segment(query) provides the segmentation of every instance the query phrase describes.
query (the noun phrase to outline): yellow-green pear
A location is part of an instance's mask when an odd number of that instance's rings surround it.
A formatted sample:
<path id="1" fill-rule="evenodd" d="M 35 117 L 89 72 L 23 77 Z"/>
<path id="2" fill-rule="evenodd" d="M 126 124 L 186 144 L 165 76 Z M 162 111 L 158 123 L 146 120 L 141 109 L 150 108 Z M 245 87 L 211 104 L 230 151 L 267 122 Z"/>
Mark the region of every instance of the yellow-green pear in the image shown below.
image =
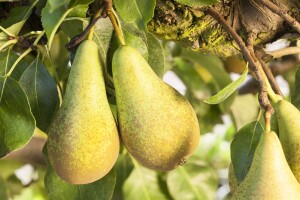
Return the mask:
<path id="1" fill-rule="evenodd" d="M 238 181 L 236 177 L 232 163 L 230 163 L 228 173 L 228 180 L 230 188 L 231 194 L 233 194 L 238 186 Z"/>
<path id="2" fill-rule="evenodd" d="M 98 48 L 95 42 L 87 40 L 80 45 L 76 53 L 74 61 L 72 65 L 63 102 L 50 126 L 48 133 L 49 138 L 47 144 L 49 160 L 56 173 L 64 180 L 73 184 L 86 184 L 98 180 L 107 174 L 111 169 L 116 161 L 119 151 L 119 140 L 118 133 L 114 118 L 111 112 L 107 99 L 103 75 L 98 53 Z"/>
<path id="3" fill-rule="evenodd" d="M 184 97 L 172 87 L 162 81 L 153 71 L 147 62 L 139 52 L 130 46 L 121 46 L 114 54 L 112 63 L 113 77 L 115 86 L 119 128 L 122 141 L 130 154 L 142 165 L 148 168 L 161 171 L 166 171 L 171 170 L 184 163 L 189 156 L 193 153 L 199 143 L 200 131 L 196 115 L 192 107 Z"/>
<path id="4" fill-rule="evenodd" d="M 275 113 L 278 125 L 279 133 L 279 137 L 288 163 L 291 169 L 300 184 L 300 113 L 298 109 L 293 105 L 289 102 L 285 100 L 280 100 L 274 104 Z"/>
<path id="5" fill-rule="evenodd" d="M 275 132 L 266 132 L 261 135 L 259 143 L 255 151 L 252 163 L 248 172 L 245 178 L 236 189 L 232 197 L 232 200 L 295 200 L 300 199 L 300 186 L 295 177 L 290 169 L 288 164 L 286 160 L 282 149 L 281 144 Z"/>

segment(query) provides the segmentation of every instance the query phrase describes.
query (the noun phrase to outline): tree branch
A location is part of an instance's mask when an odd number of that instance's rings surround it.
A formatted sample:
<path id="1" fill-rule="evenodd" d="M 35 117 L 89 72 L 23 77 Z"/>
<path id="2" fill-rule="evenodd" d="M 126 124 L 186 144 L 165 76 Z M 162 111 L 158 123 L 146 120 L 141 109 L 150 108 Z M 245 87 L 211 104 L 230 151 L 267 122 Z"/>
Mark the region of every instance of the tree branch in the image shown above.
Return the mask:
<path id="1" fill-rule="evenodd" d="M 292 27 L 299 33 L 300 33 L 300 23 L 285 11 L 280 7 L 273 3 L 272 1 L 268 0 L 261 0 L 259 1 L 273 12 L 281 17 Z"/>
<path id="2" fill-rule="evenodd" d="M 235 41 L 239 47 L 243 54 L 247 62 L 248 61 L 249 62 L 251 71 L 255 74 L 257 80 L 259 85 L 259 100 L 260 104 L 264 109 L 267 113 L 272 111 L 272 107 L 268 98 L 266 84 L 265 86 L 264 78 L 262 72 L 263 71 L 261 67 L 259 62 L 255 62 L 249 50 L 246 46 L 241 37 L 237 34 L 233 28 L 229 26 L 229 25 L 226 21 L 214 8 L 210 7 L 205 11 L 205 12 L 210 15 L 222 25 L 224 29 L 228 32 Z"/>

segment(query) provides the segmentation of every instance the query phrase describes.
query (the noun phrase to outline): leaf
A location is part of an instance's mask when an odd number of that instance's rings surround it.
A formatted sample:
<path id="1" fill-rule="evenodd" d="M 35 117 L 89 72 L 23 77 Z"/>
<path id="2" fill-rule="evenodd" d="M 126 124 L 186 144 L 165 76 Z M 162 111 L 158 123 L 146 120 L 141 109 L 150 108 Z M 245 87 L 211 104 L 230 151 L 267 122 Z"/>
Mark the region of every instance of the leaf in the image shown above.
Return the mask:
<path id="1" fill-rule="evenodd" d="M 291 99 L 291 103 L 300 110 L 300 92 L 299 94 L 300 88 L 300 68 L 298 65 L 297 71 L 295 75 L 295 81 L 294 88 Z"/>
<path id="2" fill-rule="evenodd" d="M 55 34 L 58 28 L 63 21 L 66 17 L 72 10 L 72 8 L 68 9 L 67 10 L 65 6 L 61 6 L 57 8 L 54 10 L 52 10 L 50 6 L 49 1 L 47 1 L 47 3 L 45 7 L 43 8 L 41 18 L 42 24 L 46 34 L 48 38 L 48 45 L 50 48 Z"/>
<path id="3" fill-rule="evenodd" d="M 134 169 L 131 173 L 129 177 L 126 181 L 123 187 L 123 190 L 124 200 L 155 200 L 160 199 L 158 200 L 163 200 L 167 199 L 167 198 L 164 193 L 161 192 L 159 186 L 159 181 L 157 176 L 158 176 L 156 172 L 143 167 L 138 164 L 137 161 L 133 160 L 135 168 Z"/>
<path id="4" fill-rule="evenodd" d="M 33 134 L 35 127 L 35 121 L 30 109 L 29 103 L 25 93 L 19 83 L 15 80 L 9 77 L 7 78 L 1 78 L 0 81 L 1 94 L 0 99 L 0 157 L 4 156 L 10 152 L 23 146 L 30 140 Z"/>
<path id="5" fill-rule="evenodd" d="M 10 48 L 5 51 L 0 52 L 0 76 L 5 76 L 6 74 L 11 68 L 14 63 L 18 58 L 19 56 L 13 51 Z M 10 75 L 13 79 L 18 81 L 24 72 L 27 68 L 28 67 L 28 63 L 27 63 L 22 59 L 17 65 L 15 69 L 13 71 L 11 75 Z"/>
<path id="6" fill-rule="evenodd" d="M 232 81 L 228 73 L 225 71 L 223 62 L 218 57 L 214 56 L 200 54 L 200 53 L 185 49 L 182 49 L 182 57 L 194 62 L 194 66 L 198 74 L 208 83 L 214 87 L 210 88 L 212 93 L 216 93 L 226 86 L 232 82 Z M 229 97 L 223 102 L 217 105 L 221 110 L 224 113 L 228 112 L 230 108 L 237 93 L 235 92 L 234 94 Z"/>
<path id="7" fill-rule="evenodd" d="M 55 110 L 55 108 L 58 102 L 58 94 L 55 82 L 39 59 L 38 56 L 29 66 L 20 79 L 20 83 L 26 94 L 27 94 L 32 112 L 36 120 L 37 127 L 41 129 L 42 131 L 46 132 L 47 130 Z"/>
<path id="8" fill-rule="evenodd" d="M 154 12 L 156 1 L 154 0 L 129 0 L 125 1 L 121 0 L 113 0 L 113 2 L 118 12 L 123 20 L 128 23 L 132 23 L 133 25 L 139 29 L 143 30 L 147 30 L 147 24 L 152 18 L 154 14 Z"/>
<path id="9" fill-rule="evenodd" d="M 164 50 L 161 44 L 157 38 L 152 34 L 151 33 L 147 33 L 147 40 L 148 58 L 148 62 L 149 64 L 157 75 L 161 78 L 162 78 L 165 72 L 165 57 Z"/>
<path id="10" fill-rule="evenodd" d="M 215 95 L 209 98 L 204 100 L 205 103 L 212 104 L 218 104 L 222 102 L 232 94 L 236 91 L 236 90 L 244 81 L 248 73 L 248 68 L 246 68 L 242 75 L 236 80 L 228 85 L 220 91 Z"/>
<path id="11" fill-rule="evenodd" d="M 26 21 L 30 15 L 34 6 L 37 2 L 37 1 L 30 6 L 23 6 L 12 8 L 9 15 L 5 20 L 1 21 L 0 25 L 5 28 L 6 28 L 6 30 L 15 35 L 18 35 L 21 29 Z M 7 37 L 6 33 L 0 31 L 0 37 Z M 0 41 L 0 46 L 1 46 L 7 41 Z"/>
<path id="12" fill-rule="evenodd" d="M 215 1 L 217 0 L 175 0 L 175 1 L 185 5 L 192 6 L 192 7 L 195 6 L 201 6 L 199 7 L 204 6 L 211 5 L 217 2 Z"/>
<path id="13" fill-rule="evenodd" d="M 7 29 L 12 33 L 16 35 L 18 35 L 19 32 L 23 25 L 30 15 L 33 8 L 35 4 L 31 5 L 33 6 L 22 6 L 13 8 L 10 12 L 9 16 L 4 20 L 0 23 L 0 25 Z M 16 26 L 13 26 L 14 25 Z"/>
<path id="14" fill-rule="evenodd" d="M 235 127 L 236 125 L 237 130 L 239 129 L 250 122 L 257 119 L 258 114 L 260 105 L 259 104 L 257 100 L 257 97 L 252 94 L 248 94 L 246 95 L 239 95 L 235 98 L 234 102 L 231 107 L 231 113 L 234 119 Z"/>
<path id="15" fill-rule="evenodd" d="M 52 12 L 59 7 L 64 5 L 68 4 L 70 0 L 48 0 L 50 9 L 51 13 Z"/>
<path id="16" fill-rule="evenodd" d="M 45 31 L 48 38 L 48 45 L 50 48 L 55 34 L 59 27 L 63 21 L 67 16 L 69 14 L 75 10 L 75 9 L 79 9 L 81 12 L 79 12 L 81 16 L 82 15 L 82 10 L 83 6 L 85 9 L 87 5 L 93 1 L 91 0 L 78 0 L 74 1 L 74 0 L 69 3 L 69 5 L 67 9 L 65 5 L 62 5 L 53 10 L 48 0 L 46 5 L 42 11 L 42 15 L 41 20 Z M 74 13 L 71 15 L 74 16 Z"/>
<path id="17" fill-rule="evenodd" d="M 175 200 L 192 200 L 197 199 L 214 200 L 216 191 L 218 187 L 218 177 L 215 171 L 210 167 L 206 164 L 200 161 L 196 162 L 188 163 L 183 166 L 180 166 L 174 170 L 170 171 L 167 176 L 167 183 L 170 193 Z"/>
<path id="18" fill-rule="evenodd" d="M 113 198 L 111 199 L 115 200 L 124 199 L 122 191 L 123 185 L 126 180 L 132 171 L 133 169 L 133 165 L 130 157 L 124 148 L 122 154 L 120 154 L 114 167 L 116 171 L 117 174 L 116 185 L 113 195 Z"/>
<path id="19" fill-rule="evenodd" d="M 231 158 L 235 174 L 239 183 L 241 183 L 244 179 L 251 165 L 255 151 L 259 141 L 260 137 L 263 132 L 263 128 L 258 121 L 254 121 L 250 123 L 249 123 L 240 129 L 236 134 L 234 139 L 231 144 Z"/>
<path id="20" fill-rule="evenodd" d="M 100 179 L 94 182 L 89 184 L 79 185 L 74 185 L 66 182 L 59 178 L 53 170 L 46 155 L 47 155 L 47 151 L 44 147 L 44 154 L 46 158 L 47 162 L 47 168 L 45 178 L 45 187 L 48 194 L 49 199 L 62 200 L 96 200 L 94 199 L 101 200 L 111 200 L 116 181 L 116 175 L 115 170 L 111 170 L 107 175 Z"/>
<path id="21" fill-rule="evenodd" d="M 8 200 L 8 198 L 7 193 L 6 184 L 3 178 L 0 176 L 0 199 L 3 200 Z"/>

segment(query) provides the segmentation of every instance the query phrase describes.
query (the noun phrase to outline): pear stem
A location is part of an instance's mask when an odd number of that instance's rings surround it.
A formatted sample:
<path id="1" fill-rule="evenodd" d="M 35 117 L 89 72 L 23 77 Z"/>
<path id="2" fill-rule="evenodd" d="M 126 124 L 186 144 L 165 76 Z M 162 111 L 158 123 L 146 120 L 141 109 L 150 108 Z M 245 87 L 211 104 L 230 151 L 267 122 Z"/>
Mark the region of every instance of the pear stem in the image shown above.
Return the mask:
<path id="1" fill-rule="evenodd" d="M 123 33 L 122 32 L 121 28 L 121 24 L 117 16 L 112 7 L 111 8 L 107 8 L 107 14 L 111 21 L 114 28 L 116 32 L 116 34 L 121 44 L 121 45 L 125 46 L 126 44 Z"/>
<path id="2" fill-rule="evenodd" d="M 265 121 L 265 128 L 266 132 L 270 132 L 271 130 L 271 119 L 272 113 L 269 111 L 265 111 L 264 115 Z"/>

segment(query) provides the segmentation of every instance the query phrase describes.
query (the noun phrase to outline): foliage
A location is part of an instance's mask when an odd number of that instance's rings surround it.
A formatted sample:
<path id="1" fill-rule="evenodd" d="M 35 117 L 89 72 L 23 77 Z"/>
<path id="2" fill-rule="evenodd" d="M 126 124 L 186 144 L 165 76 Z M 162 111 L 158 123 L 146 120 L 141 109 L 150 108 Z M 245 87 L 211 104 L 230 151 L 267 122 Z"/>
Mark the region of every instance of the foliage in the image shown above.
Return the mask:
<path id="1" fill-rule="evenodd" d="M 73 185 L 65 182 L 56 175 L 48 161 L 46 148 L 44 154 L 46 161 L 46 166 L 34 165 L 39 175 L 38 180 L 33 180 L 27 185 L 21 182 L 22 178 L 16 176 L 14 171 L 22 167 L 24 163 L 4 159 L 0 161 L 0 199 L 60 199 L 64 200 L 95 199 L 131 199 L 154 199 L 215 199 L 218 188 L 223 185 L 222 178 L 218 176 L 223 170 L 228 168 L 230 161 L 230 155 L 236 177 L 239 183 L 244 179 L 250 167 L 257 144 L 264 129 L 262 123 L 256 120 L 259 109 L 255 95 L 238 96 L 237 89 L 247 78 L 248 68 L 234 83 L 224 67 L 224 60 L 212 55 L 204 55 L 186 49 L 171 41 L 161 40 L 147 30 L 147 23 L 154 17 L 156 0 L 133 0 L 127 1 L 113 0 L 126 42 L 140 52 L 155 72 L 161 78 L 166 78 L 166 74 L 173 73 L 185 86 L 184 94 L 195 110 L 201 129 L 200 145 L 187 164 L 169 172 L 161 172 L 150 170 L 141 166 L 127 153 L 126 149 L 122 147 L 117 161 L 110 173 L 103 178 L 93 183 L 85 185 Z M 0 157 L 2 158 L 26 145 L 34 135 L 36 127 L 46 133 L 53 116 L 61 104 L 70 70 L 70 64 L 73 60 L 76 48 L 68 50 L 64 47 L 74 36 L 81 33 L 87 26 L 90 20 L 90 15 L 86 15 L 90 7 L 97 5 L 91 0 L 64 0 L 32 1 L 29 6 L 17 6 L 11 9 L 9 14 L 0 24 L 3 29 L 0 33 L 0 86 L 1 90 L 0 101 Z M 111 22 L 108 18 L 102 18 L 96 24 L 93 39 L 97 43 L 102 64 L 104 68 L 105 80 L 109 103 L 113 112 L 116 106 L 112 73 L 112 57 L 115 51 L 120 45 Z M 299 110 L 300 107 L 300 95 L 299 91 L 300 77 L 300 69 L 297 70 L 295 84 L 290 86 L 293 90 L 291 101 Z M 177 2 L 190 6 L 203 6 L 215 4 L 213 0 L 190 1 L 176 0 Z M 39 10 L 41 24 L 35 29 L 28 25 Z M 230 118 L 230 122 L 224 125 L 224 116 Z M 16 36 L 21 36 L 24 41 L 15 41 Z"/>

